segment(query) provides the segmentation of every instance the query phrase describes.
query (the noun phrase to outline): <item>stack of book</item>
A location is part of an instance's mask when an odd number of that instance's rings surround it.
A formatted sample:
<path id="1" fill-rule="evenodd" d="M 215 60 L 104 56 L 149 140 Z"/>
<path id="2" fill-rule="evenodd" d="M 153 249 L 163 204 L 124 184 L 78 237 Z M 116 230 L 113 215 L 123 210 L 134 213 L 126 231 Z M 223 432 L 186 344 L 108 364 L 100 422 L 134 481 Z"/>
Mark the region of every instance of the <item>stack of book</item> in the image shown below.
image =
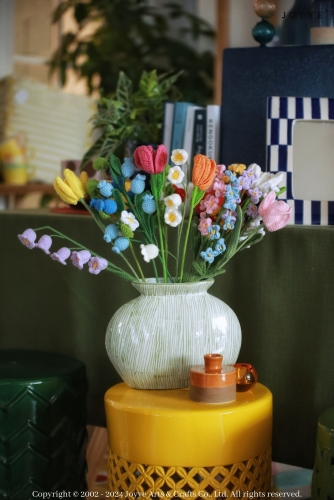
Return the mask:
<path id="1" fill-rule="evenodd" d="M 218 162 L 219 157 L 220 123 L 221 106 L 217 105 L 209 105 L 202 107 L 186 102 L 166 102 L 165 106 L 163 130 L 163 142 L 170 158 L 171 152 L 176 149 L 183 149 L 187 151 L 191 160 L 198 153 L 206 155 L 208 158 L 213 159 Z"/>

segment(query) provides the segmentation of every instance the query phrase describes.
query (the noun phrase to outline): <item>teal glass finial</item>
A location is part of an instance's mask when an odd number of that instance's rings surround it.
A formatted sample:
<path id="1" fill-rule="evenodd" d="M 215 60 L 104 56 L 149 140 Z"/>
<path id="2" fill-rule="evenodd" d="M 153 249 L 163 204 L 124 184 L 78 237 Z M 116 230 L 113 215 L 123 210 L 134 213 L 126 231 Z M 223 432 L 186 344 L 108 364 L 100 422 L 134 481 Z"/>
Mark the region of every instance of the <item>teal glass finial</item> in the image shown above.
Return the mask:
<path id="1" fill-rule="evenodd" d="M 254 10 L 257 15 L 261 18 L 260 22 L 256 24 L 252 31 L 253 38 L 262 46 L 264 46 L 272 40 L 275 35 L 275 29 L 273 25 L 266 20 L 274 15 L 276 10 L 276 5 L 274 0 L 254 0 Z"/>
<path id="2" fill-rule="evenodd" d="M 272 40 L 275 34 L 275 29 L 273 25 L 266 20 L 264 19 L 255 25 L 255 26 L 252 31 L 253 38 L 262 46 L 264 46 Z"/>

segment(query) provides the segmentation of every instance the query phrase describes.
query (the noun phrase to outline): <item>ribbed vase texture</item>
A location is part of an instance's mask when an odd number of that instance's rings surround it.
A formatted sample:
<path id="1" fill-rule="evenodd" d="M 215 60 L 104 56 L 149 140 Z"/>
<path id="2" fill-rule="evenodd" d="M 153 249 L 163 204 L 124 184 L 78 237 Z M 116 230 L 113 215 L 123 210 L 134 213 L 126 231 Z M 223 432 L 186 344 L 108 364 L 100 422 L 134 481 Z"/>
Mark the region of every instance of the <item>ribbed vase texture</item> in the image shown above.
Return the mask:
<path id="1" fill-rule="evenodd" d="M 237 317 L 230 307 L 219 299 L 207 293 L 208 288 L 215 282 L 211 280 L 194 283 L 176 284 L 172 283 L 164 284 L 151 281 L 132 284 L 142 295 L 123 306 L 114 314 L 108 326 L 106 336 L 106 347 L 108 355 L 116 370 L 127 385 L 139 389 L 171 389 L 189 387 L 189 371 L 191 366 L 204 364 L 203 355 L 209 353 L 223 354 L 223 364 L 235 364 L 241 345 L 241 329 Z"/>

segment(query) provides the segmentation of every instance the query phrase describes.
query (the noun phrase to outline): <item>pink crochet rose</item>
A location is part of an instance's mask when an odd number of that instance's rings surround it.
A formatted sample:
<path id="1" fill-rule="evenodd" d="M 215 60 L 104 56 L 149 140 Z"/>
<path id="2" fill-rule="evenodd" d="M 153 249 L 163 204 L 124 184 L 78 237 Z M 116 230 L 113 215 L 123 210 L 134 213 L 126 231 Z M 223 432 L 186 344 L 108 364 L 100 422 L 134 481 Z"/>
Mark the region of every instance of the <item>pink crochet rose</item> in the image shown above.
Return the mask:
<path id="1" fill-rule="evenodd" d="M 264 225 L 265 225 L 268 231 L 273 232 L 285 227 L 289 220 L 291 216 L 291 207 L 288 206 L 288 204 L 281 200 L 280 201 L 276 200 L 276 194 L 274 191 L 270 191 L 260 204 L 258 210 L 258 214 L 262 217 Z"/>

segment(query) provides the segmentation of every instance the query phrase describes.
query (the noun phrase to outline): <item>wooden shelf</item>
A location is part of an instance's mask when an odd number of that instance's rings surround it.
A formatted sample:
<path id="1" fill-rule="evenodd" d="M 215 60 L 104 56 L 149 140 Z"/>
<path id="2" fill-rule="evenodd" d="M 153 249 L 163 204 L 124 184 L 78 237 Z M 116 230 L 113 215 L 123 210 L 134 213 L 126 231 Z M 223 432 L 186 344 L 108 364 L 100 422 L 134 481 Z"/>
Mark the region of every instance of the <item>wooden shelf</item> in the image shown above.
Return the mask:
<path id="1" fill-rule="evenodd" d="M 22 185 L 0 183 L 0 195 L 3 195 L 7 197 L 7 204 L 9 209 L 14 209 L 16 206 L 16 202 L 17 198 L 30 193 L 36 192 L 44 194 L 48 194 L 53 195 L 58 199 L 58 197 L 52 184 L 36 183 L 29 183 Z"/>

